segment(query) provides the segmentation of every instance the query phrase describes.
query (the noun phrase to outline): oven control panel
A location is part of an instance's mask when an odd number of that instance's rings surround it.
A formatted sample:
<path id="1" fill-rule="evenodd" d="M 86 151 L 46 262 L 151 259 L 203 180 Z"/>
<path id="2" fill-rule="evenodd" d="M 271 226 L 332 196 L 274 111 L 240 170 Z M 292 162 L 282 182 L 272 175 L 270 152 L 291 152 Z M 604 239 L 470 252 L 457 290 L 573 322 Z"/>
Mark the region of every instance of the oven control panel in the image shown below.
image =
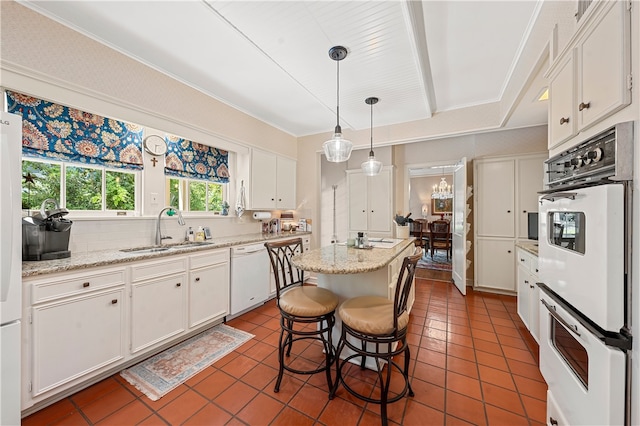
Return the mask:
<path id="1" fill-rule="evenodd" d="M 549 188 L 555 188 L 559 186 L 578 184 L 608 178 L 615 178 L 619 180 L 631 179 L 633 177 L 626 177 L 627 169 L 631 170 L 632 164 L 627 165 L 627 162 L 632 161 L 632 123 L 622 123 L 571 149 L 550 159 L 545 162 Z M 626 176 L 619 176 L 622 172 Z"/>

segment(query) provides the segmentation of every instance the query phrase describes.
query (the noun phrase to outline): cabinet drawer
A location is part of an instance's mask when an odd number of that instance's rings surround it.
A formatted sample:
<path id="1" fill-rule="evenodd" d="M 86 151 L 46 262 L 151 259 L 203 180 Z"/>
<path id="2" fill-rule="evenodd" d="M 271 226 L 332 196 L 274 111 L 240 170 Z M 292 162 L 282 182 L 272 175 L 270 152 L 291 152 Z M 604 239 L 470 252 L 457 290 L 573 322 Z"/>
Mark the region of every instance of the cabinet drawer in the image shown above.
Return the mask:
<path id="1" fill-rule="evenodd" d="M 207 251 L 203 253 L 189 256 L 189 263 L 190 269 L 195 269 L 197 268 L 215 265 L 220 263 L 229 262 L 230 254 L 229 248 L 217 250 Z"/>
<path id="2" fill-rule="evenodd" d="M 527 252 L 522 249 L 518 249 L 517 253 L 517 257 L 518 265 L 524 267 L 528 272 L 531 268 L 531 257 Z"/>
<path id="3" fill-rule="evenodd" d="M 131 271 L 131 280 L 134 282 L 165 276 L 178 273 L 185 272 L 187 268 L 187 257 L 167 257 L 160 261 L 147 262 L 134 265 Z"/>
<path id="4" fill-rule="evenodd" d="M 539 267 L 538 266 L 538 257 L 536 256 L 531 256 L 530 269 L 531 272 L 537 279 Z"/>
<path id="5" fill-rule="evenodd" d="M 124 268 L 112 269 L 99 270 L 89 273 L 83 273 L 65 274 L 51 279 L 34 281 L 32 284 L 32 304 L 53 300 L 63 297 L 67 297 L 89 292 L 91 291 L 113 287 L 125 284 L 126 277 Z"/>

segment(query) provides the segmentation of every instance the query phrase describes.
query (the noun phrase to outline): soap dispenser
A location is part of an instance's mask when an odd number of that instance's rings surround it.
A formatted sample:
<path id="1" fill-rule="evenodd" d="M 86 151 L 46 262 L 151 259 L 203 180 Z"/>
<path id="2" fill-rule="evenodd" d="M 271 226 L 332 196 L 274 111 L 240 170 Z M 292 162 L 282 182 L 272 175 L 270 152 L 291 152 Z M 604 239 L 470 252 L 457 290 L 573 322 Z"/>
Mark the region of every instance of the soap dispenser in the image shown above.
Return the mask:
<path id="1" fill-rule="evenodd" d="M 192 227 L 189 227 L 187 231 L 187 241 L 192 242 L 196 241 L 195 240 L 195 235 L 193 230 Z"/>

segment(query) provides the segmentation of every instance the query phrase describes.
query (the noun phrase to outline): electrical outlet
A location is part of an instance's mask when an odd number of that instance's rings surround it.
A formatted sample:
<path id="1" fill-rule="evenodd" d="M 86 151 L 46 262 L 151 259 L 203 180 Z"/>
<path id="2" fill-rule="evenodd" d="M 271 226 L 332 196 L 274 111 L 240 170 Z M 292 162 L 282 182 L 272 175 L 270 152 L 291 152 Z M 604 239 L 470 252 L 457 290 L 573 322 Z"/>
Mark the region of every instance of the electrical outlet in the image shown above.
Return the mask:
<path id="1" fill-rule="evenodd" d="M 158 205 L 159 201 L 158 200 L 158 193 L 150 193 L 150 204 L 153 205 Z"/>

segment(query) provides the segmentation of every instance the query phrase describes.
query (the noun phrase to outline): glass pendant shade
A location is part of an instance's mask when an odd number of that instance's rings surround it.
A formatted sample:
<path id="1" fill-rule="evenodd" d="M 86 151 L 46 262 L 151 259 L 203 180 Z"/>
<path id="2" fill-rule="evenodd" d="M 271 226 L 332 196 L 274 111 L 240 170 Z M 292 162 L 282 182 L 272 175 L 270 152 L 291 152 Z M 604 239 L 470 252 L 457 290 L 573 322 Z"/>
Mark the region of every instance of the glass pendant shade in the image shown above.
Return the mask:
<path id="1" fill-rule="evenodd" d="M 332 138 L 323 144 L 323 150 L 328 162 L 343 162 L 348 160 L 351 154 L 353 144 L 352 142 L 342 137 L 339 126 L 337 126 Z"/>
<path id="2" fill-rule="evenodd" d="M 372 151 L 369 156 L 369 159 L 361 164 L 361 168 L 364 174 L 368 176 L 375 176 L 381 172 L 383 166 L 382 162 L 376 160 Z"/>

